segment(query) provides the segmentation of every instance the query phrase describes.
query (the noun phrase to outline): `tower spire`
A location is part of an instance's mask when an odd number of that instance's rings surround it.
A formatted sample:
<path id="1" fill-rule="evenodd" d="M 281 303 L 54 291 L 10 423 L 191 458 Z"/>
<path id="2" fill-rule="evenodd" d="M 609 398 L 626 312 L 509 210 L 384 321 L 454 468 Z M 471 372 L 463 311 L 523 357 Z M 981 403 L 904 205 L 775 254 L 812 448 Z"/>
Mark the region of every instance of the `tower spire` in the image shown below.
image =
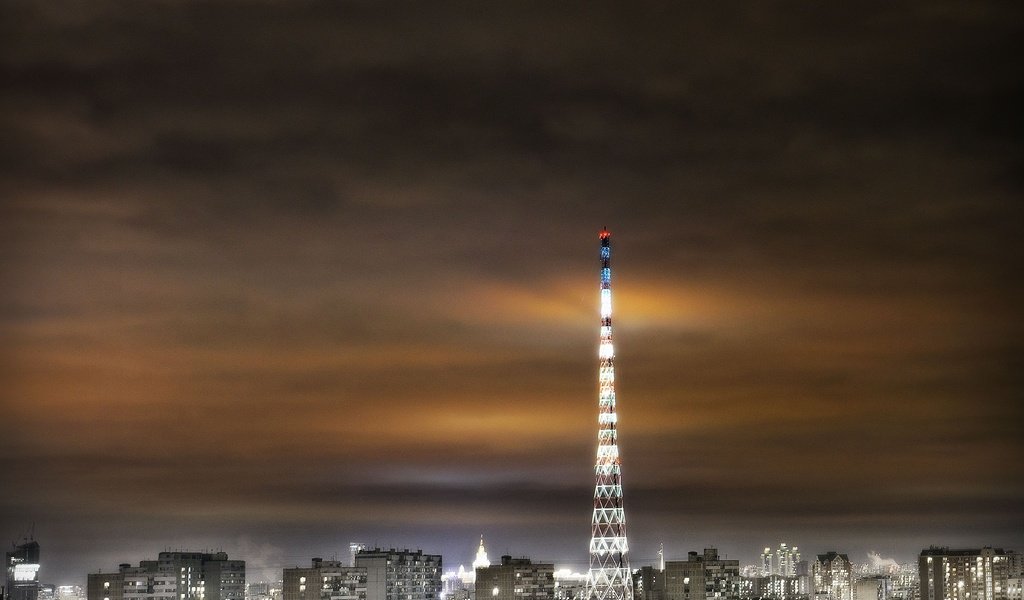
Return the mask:
<path id="1" fill-rule="evenodd" d="M 611 275 L 610 263 L 611 245 L 611 233 L 604 227 L 600 233 L 600 315 L 598 447 L 595 468 L 595 485 L 587 595 L 589 600 L 633 600 L 633 595 L 622 499 L 621 466 L 617 443 L 617 419 L 614 383 L 614 350 L 612 342 Z"/>
<path id="2" fill-rule="evenodd" d="M 490 567 L 490 563 L 484 545 L 483 534 L 481 534 L 480 541 L 475 560 L 472 564 L 474 569 Z"/>

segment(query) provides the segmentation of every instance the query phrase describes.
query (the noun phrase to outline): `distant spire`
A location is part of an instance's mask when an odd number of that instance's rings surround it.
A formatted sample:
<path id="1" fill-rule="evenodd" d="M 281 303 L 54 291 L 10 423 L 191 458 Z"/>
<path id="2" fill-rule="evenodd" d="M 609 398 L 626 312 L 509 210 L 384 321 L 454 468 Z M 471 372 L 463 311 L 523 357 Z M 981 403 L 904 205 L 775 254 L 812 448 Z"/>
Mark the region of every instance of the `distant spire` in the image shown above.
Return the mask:
<path id="1" fill-rule="evenodd" d="M 474 559 L 473 566 L 474 570 L 480 568 L 485 568 L 491 566 L 484 546 L 483 535 L 482 533 L 480 537 L 480 542 L 475 560 Z"/>

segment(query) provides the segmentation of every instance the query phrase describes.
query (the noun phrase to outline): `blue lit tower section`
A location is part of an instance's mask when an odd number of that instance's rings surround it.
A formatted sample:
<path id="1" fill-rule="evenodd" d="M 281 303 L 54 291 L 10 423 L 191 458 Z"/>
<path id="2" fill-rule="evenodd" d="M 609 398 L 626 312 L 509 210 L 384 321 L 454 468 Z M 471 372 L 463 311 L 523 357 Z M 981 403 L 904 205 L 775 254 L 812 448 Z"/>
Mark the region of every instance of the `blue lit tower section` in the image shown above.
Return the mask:
<path id="1" fill-rule="evenodd" d="M 612 340 L 611 279 L 610 259 L 611 251 L 611 233 L 605 228 L 600 234 L 601 245 L 600 249 L 601 271 L 600 294 L 601 318 L 599 356 L 599 428 L 595 475 L 596 479 L 590 548 L 590 566 L 588 576 L 588 600 L 633 600 L 633 595 L 622 499 L 621 466 L 617 443 L 617 420 L 614 384 L 614 352 Z"/>

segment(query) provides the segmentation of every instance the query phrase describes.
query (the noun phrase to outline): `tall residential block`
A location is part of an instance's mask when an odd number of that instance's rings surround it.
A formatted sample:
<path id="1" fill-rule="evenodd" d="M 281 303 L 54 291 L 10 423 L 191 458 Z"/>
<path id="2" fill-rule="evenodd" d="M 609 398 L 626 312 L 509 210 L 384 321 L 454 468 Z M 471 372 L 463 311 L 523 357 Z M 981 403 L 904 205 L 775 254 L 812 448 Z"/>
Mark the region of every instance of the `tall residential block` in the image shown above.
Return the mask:
<path id="1" fill-rule="evenodd" d="M 853 571 L 852 566 L 847 555 L 833 552 L 817 555 L 812 567 L 814 594 L 815 600 L 853 600 Z"/>
<path id="2" fill-rule="evenodd" d="M 366 600 L 439 600 L 442 588 L 442 556 L 425 554 L 420 551 L 375 548 L 358 551 L 355 558 L 355 566 L 366 569 Z"/>
<path id="3" fill-rule="evenodd" d="M 786 577 L 792 577 L 797 575 L 797 566 L 801 561 L 801 556 L 796 546 L 790 547 L 784 542 L 782 542 L 776 552 L 776 556 L 777 574 Z"/>
<path id="4" fill-rule="evenodd" d="M 920 600 L 1008 600 L 1010 596 L 1021 592 L 1013 590 L 1012 573 L 1016 557 L 1014 553 L 991 547 L 976 549 L 952 549 L 945 547 L 932 547 L 921 552 L 919 559 Z"/>
<path id="5" fill-rule="evenodd" d="M 740 592 L 740 569 L 738 560 L 722 559 L 715 548 L 705 548 L 703 554 L 688 552 L 688 561 L 666 561 L 664 574 L 665 586 L 664 600 L 738 600 Z"/>
<path id="6" fill-rule="evenodd" d="M 245 561 L 229 559 L 225 552 L 210 553 L 175 551 L 158 553 L 158 560 L 144 560 L 134 567 L 127 563 L 121 564 L 115 573 L 93 573 L 88 575 L 87 600 L 245 600 Z"/>
<path id="7" fill-rule="evenodd" d="M 314 558 L 310 568 L 287 568 L 283 570 L 283 600 L 366 600 L 367 592 L 367 572 L 365 568 L 352 566 L 336 561 L 325 561 L 320 558 Z"/>

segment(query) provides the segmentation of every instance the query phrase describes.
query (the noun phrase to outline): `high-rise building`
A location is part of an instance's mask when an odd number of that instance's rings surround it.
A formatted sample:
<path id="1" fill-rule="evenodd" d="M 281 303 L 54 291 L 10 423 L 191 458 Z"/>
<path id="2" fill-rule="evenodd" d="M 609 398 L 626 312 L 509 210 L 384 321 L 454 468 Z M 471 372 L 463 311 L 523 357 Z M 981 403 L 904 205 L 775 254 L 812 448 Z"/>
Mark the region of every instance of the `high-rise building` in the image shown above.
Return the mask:
<path id="1" fill-rule="evenodd" d="M 1024 600 L 1024 555 L 1010 549 L 1006 554 L 1008 565 L 1007 594 L 1007 600 Z"/>
<path id="2" fill-rule="evenodd" d="M 189 570 L 184 571 L 186 580 L 183 586 L 178 585 L 180 572 L 172 568 L 161 568 L 160 560 L 155 561 L 141 561 L 137 567 L 128 567 L 121 570 L 123 585 L 123 600 L 176 600 L 180 593 L 179 589 L 184 588 L 188 590 L 185 594 L 200 598 L 205 597 L 206 592 L 205 585 L 206 579 Z"/>
<path id="3" fill-rule="evenodd" d="M 483 567 L 491 566 L 484 544 L 483 534 L 481 534 L 479 543 L 474 560 L 471 564 L 471 568 L 467 570 L 464 565 L 460 564 L 457 570 L 450 570 L 442 574 L 442 599 L 447 600 L 475 600 L 475 592 L 476 570 Z"/>
<path id="4" fill-rule="evenodd" d="M 485 568 L 491 566 L 491 563 L 488 558 L 484 543 L 483 533 L 481 535 L 479 544 L 475 558 L 472 564 L 474 571 L 481 568 Z"/>
<path id="5" fill-rule="evenodd" d="M 664 574 L 665 584 L 664 600 L 738 600 L 740 591 L 739 560 L 722 559 L 715 548 L 705 548 L 702 555 L 694 551 L 688 552 L 688 561 L 667 561 Z"/>
<path id="6" fill-rule="evenodd" d="M 121 564 L 117 573 L 96 573 L 88 575 L 87 600 L 245 600 L 245 561 L 229 559 L 225 552 L 209 553 L 176 551 L 158 553 L 158 560 L 143 560 L 136 568 L 127 563 Z"/>
<path id="7" fill-rule="evenodd" d="M 986 547 L 979 549 L 951 549 L 943 547 L 932 547 L 921 552 L 919 560 L 920 600 L 1006 600 L 1010 594 L 1013 557 L 1001 549 Z"/>
<path id="8" fill-rule="evenodd" d="M 501 557 L 501 564 L 476 568 L 476 598 L 480 600 L 554 600 L 555 591 L 554 578 L 554 566 L 550 563 L 533 563 L 529 558 L 516 558 L 506 555 Z"/>
<path id="9" fill-rule="evenodd" d="M 38 573 L 40 566 L 40 546 L 35 540 L 28 540 L 23 543 L 14 547 L 11 551 L 5 553 L 6 581 L 6 592 L 9 600 L 37 600 L 40 588 Z"/>
<path id="10" fill-rule="evenodd" d="M 801 559 L 800 554 L 796 546 L 789 548 L 785 542 L 782 542 L 776 552 L 777 575 L 791 577 L 797 575 L 797 565 Z"/>
<path id="11" fill-rule="evenodd" d="M 817 555 L 812 569 L 813 573 L 814 596 L 815 600 L 852 600 L 853 572 L 852 566 L 847 555 L 834 552 Z"/>
<path id="12" fill-rule="evenodd" d="M 796 546 L 791 548 L 783 541 L 773 553 L 769 547 L 765 547 L 760 556 L 759 571 L 761 576 L 765 576 L 778 575 L 786 577 L 797 576 L 797 566 L 801 561 L 801 556 Z"/>
<path id="13" fill-rule="evenodd" d="M 633 600 L 633 592 L 624 517 L 620 460 L 617 442 L 617 423 L 614 362 L 614 349 L 612 341 L 611 274 L 610 263 L 611 247 L 610 232 L 605 228 L 600 234 L 600 315 L 601 319 L 599 353 L 599 422 L 597 457 L 595 467 L 595 486 L 590 547 L 590 566 L 588 574 L 588 599 L 593 600 Z"/>
<path id="14" fill-rule="evenodd" d="M 313 558 L 311 568 L 287 568 L 283 570 L 283 600 L 366 600 L 367 586 L 367 572 L 365 568 L 352 566 L 336 561 L 325 561 L 320 558 Z"/>
<path id="15" fill-rule="evenodd" d="M 366 600 L 440 600 L 441 591 L 442 559 L 441 555 L 428 555 L 418 551 L 376 548 L 362 550 L 357 553 L 354 566 L 366 569 Z"/>

